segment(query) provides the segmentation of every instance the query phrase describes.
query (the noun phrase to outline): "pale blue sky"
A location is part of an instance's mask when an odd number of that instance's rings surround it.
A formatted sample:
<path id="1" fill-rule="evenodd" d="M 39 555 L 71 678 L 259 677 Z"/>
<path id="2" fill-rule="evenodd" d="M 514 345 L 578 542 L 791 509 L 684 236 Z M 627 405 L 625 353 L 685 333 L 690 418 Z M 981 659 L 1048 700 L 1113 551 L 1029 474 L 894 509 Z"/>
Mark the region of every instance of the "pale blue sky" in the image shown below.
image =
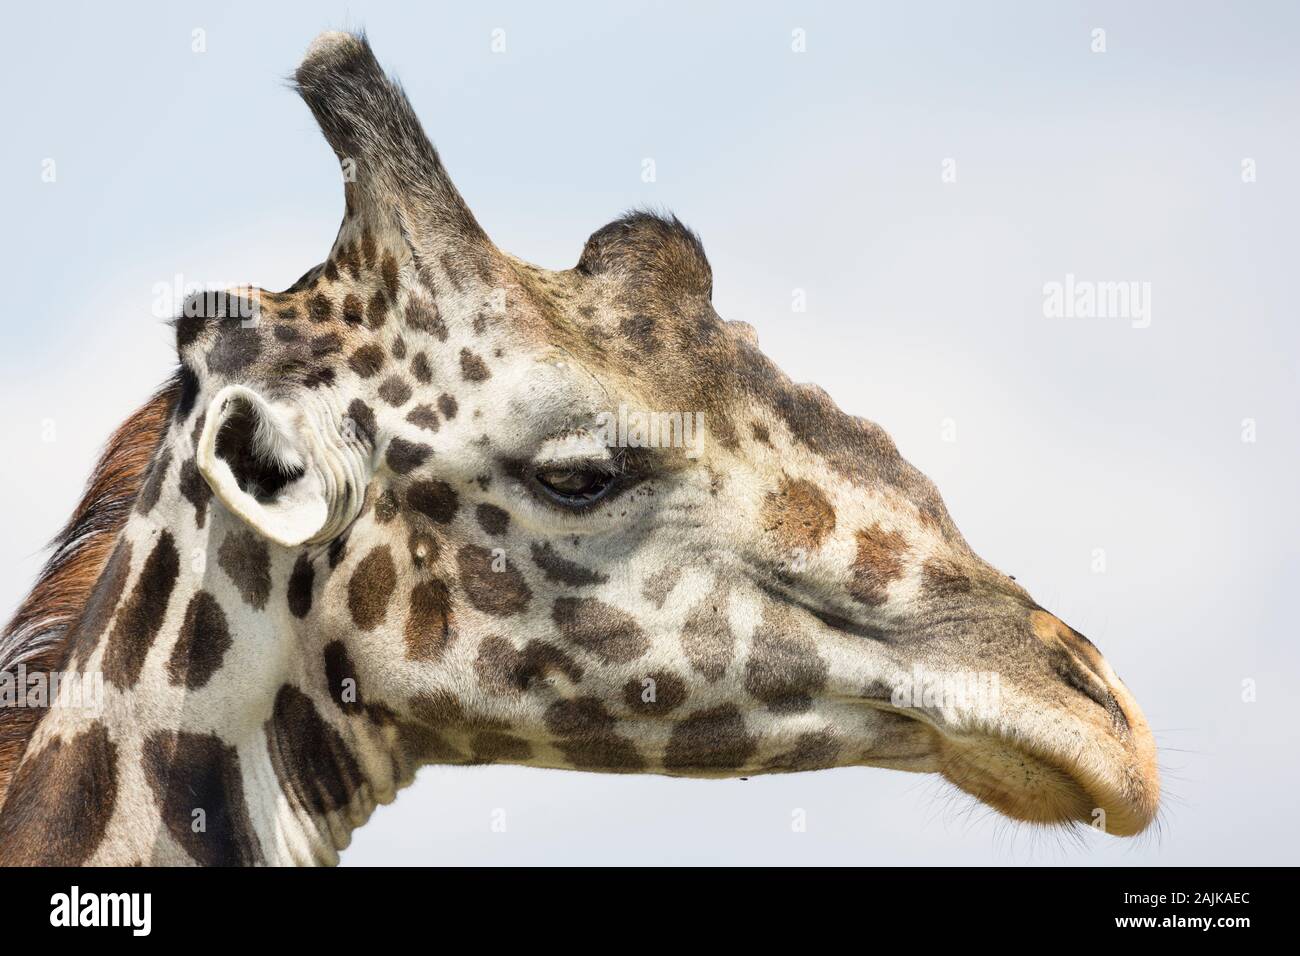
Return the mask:
<path id="1" fill-rule="evenodd" d="M 1162 745 L 1168 797 L 1163 837 L 1129 844 L 1087 832 L 1078 844 L 1012 830 L 929 779 L 868 769 L 714 783 L 498 768 L 430 770 L 358 834 L 344 862 L 863 863 L 1296 863 L 1294 702 L 1300 661 L 1293 597 L 1300 571 L 1296 268 L 1300 170 L 1300 10 L 1292 3 L 697 4 L 313 4 L 30 4 L 5 12 L 9 42 L 0 72 L 8 97 L 0 265 L 8 297 L 0 321 L 0 433 L 9 452 L 0 485 L 11 507 L 0 549 L 0 606 L 13 608 L 39 566 L 39 549 L 70 511 L 99 443 L 172 367 L 170 331 L 151 312 L 154 285 L 174 277 L 284 287 L 326 253 L 342 210 L 336 165 L 284 78 L 319 29 L 366 27 L 381 62 L 398 74 L 462 192 L 499 246 L 551 268 L 572 265 L 588 233 L 633 205 L 669 207 L 701 233 L 714 267 L 718 312 L 756 325 L 766 351 L 794 377 L 824 385 L 844 408 L 882 422 L 912 461 L 934 478 L 971 545 L 1099 644 L 1142 703 Z M 1124 319 L 1046 319 L 1041 287 L 1065 278 L 1151 283 L 1152 326 L 1136 330 Z M 808 811 L 808 833 L 791 833 L 792 809 Z M 1106 29 L 1106 53 L 1090 53 L 1091 30 Z M 1258 441 L 1241 442 L 1242 419 L 1257 420 Z M 791 52 L 793 29 L 807 30 L 807 53 Z M 490 831 L 494 809 L 507 810 L 507 833 Z M 791 312 L 793 289 L 806 290 L 808 312 Z M 1258 681 L 1258 702 L 1241 702 L 1245 679 Z M 1257 182 L 1241 182 L 1244 158 L 1256 160 Z M 192 30 L 206 31 L 206 53 L 191 52 Z M 945 158 L 956 160 L 957 182 L 940 181 Z M 1092 572 L 1094 548 L 1106 549 L 1106 573 Z M 641 181 L 643 159 L 656 161 L 657 182 Z M 505 30 L 506 52 L 491 52 L 493 29 Z M 56 182 L 41 182 L 44 159 L 55 160 Z"/>

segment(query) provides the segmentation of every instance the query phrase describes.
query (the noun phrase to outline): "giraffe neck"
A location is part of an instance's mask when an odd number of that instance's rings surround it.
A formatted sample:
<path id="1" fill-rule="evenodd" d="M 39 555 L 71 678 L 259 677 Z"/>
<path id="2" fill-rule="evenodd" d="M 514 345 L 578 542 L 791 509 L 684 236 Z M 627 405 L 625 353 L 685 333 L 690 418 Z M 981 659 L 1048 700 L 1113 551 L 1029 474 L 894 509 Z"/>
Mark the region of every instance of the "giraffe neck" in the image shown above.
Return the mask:
<path id="1" fill-rule="evenodd" d="M 379 802 L 389 802 L 415 769 L 399 755 L 391 716 L 357 705 L 346 652 L 311 606 L 333 557 L 328 549 L 288 550 L 266 545 L 214 500 L 193 467 L 191 424 L 176 424 L 160 447 L 129 519 L 73 633 L 67 669 L 87 675 L 87 689 L 102 674 L 100 701 L 51 707 L 31 739 L 0 815 L 0 858 L 12 863 L 96 864 L 330 864 Z"/>

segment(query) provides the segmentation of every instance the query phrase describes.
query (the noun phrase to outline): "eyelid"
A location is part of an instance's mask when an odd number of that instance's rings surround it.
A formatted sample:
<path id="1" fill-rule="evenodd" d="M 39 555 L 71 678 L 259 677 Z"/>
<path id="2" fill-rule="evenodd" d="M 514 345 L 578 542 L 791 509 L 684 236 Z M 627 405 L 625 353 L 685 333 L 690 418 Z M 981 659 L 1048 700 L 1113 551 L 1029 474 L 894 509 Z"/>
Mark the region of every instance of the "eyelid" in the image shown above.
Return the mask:
<path id="1" fill-rule="evenodd" d="M 562 467 L 607 467 L 615 462 L 615 456 L 604 442 L 588 432 L 578 431 L 547 440 L 532 458 L 533 471 Z"/>
<path id="2" fill-rule="evenodd" d="M 616 476 L 622 474 L 623 470 L 619 461 L 613 458 L 594 459 L 588 458 L 569 458 L 567 459 L 535 462 L 532 469 L 534 474 L 538 474 L 551 471 L 589 471 L 608 476 Z"/>

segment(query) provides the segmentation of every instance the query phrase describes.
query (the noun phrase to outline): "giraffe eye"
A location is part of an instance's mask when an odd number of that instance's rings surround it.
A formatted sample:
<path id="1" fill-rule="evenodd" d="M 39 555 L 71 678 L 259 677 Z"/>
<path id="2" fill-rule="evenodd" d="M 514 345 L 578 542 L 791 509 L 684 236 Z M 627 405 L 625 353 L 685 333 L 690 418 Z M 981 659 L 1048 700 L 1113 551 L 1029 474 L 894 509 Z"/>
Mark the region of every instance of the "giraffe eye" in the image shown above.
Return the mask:
<path id="1" fill-rule="evenodd" d="M 572 508 L 580 508 L 593 503 L 604 497 L 616 483 L 616 476 L 590 467 L 572 466 L 547 468 L 536 471 L 534 478 L 536 482 L 551 499 L 562 505 Z"/>

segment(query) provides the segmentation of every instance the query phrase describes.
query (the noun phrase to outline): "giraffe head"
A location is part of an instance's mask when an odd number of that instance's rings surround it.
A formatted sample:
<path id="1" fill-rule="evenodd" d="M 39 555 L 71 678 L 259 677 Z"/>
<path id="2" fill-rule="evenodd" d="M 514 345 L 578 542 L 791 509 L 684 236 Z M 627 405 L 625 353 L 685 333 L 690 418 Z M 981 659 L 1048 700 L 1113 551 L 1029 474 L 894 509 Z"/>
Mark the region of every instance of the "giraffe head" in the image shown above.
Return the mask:
<path id="1" fill-rule="evenodd" d="M 699 239 L 674 218 L 632 213 L 595 231 L 571 270 L 544 271 L 495 248 L 457 193 L 401 90 L 384 76 L 364 38 L 331 32 L 313 42 L 295 79 L 344 170 L 346 215 L 329 257 L 282 294 L 252 289 L 191 299 L 176 324 L 181 367 L 170 418 L 134 507 L 142 528 L 127 531 L 73 635 L 72 661 L 90 661 L 102 632 L 100 667 L 113 688 L 187 688 L 199 716 L 167 725 L 219 729 L 218 742 L 176 735 L 139 744 L 147 766 L 218 765 L 204 779 L 224 779 L 232 762 L 267 753 L 280 788 L 317 817 L 346 816 L 363 779 L 381 800 L 424 763 L 494 763 L 707 777 L 868 765 L 937 774 L 1012 818 L 1044 824 L 1084 821 L 1125 836 L 1145 829 L 1156 812 L 1159 788 L 1153 739 L 1137 703 L 1096 648 L 973 553 L 956 529 L 932 483 L 906 462 L 880 427 L 841 412 L 820 389 L 793 383 L 762 355 L 748 325 L 722 321 L 711 306 L 712 273 Z M 146 773 L 165 818 L 176 786 Z M 134 724 L 166 709 L 158 703 L 132 710 Z M 188 818 L 180 811 L 171 832 L 187 840 Z M 186 570 L 189 543 L 208 559 Z"/>
<path id="2" fill-rule="evenodd" d="M 712 273 L 699 239 L 675 219 L 633 213 L 594 232 L 572 270 L 545 271 L 495 249 L 457 193 L 401 91 L 384 76 L 363 38 L 327 33 L 311 46 L 296 81 L 345 170 L 347 215 L 329 260 L 284 295 L 253 294 L 257 323 L 181 319 L 180 349 L 196 414 L 197 470 L 257 538 L 297 555 L 285 599 L 292 616 L 325 637 L 326 680 L 340 695 L 353 679 L 370 720 L 398 713 L 423 758 L 716 777 L 858 764 L 934 772 L 1015 819 L 1049 823 L 1103 819 L 1110 833 L 1135 834 L 1151 821 L 1159 796 L 1152 738 L 1136 702 L 1095 647 L 970 551 L 931 483 L 904 460 L 880 427 L 840 412 L 821 390 L 793 383 L 762 355 L 748 326 L 720 320 L 711 304 Z"/>

